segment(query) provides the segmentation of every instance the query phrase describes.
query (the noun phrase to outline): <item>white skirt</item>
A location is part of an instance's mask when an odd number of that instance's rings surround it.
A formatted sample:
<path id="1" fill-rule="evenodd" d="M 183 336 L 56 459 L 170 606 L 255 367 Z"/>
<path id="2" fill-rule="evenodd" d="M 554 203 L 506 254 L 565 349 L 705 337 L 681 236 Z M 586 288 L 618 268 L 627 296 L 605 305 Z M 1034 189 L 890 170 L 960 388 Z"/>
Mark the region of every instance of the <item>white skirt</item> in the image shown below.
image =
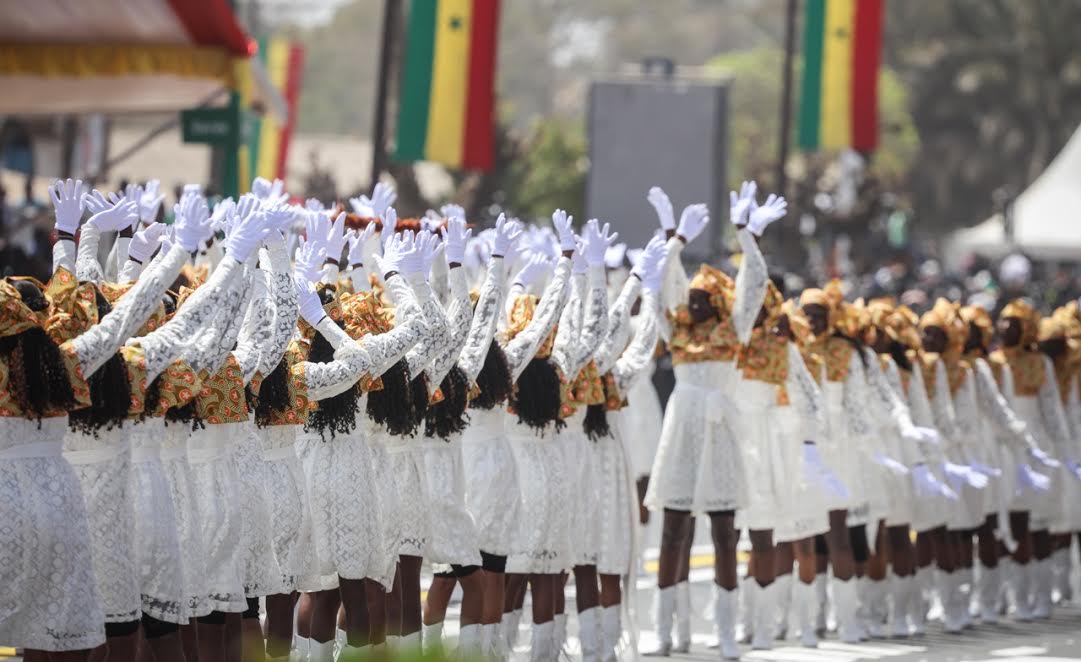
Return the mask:
<path id="1" fill-rule="evenodd" d="M 104 615 L 95 580 L 86 510 L 79 481 L 72 467 L 61 455 L 63 439 L 67 430 L 67 416 L 34 420 L 0 417 L 0 607 L 0 642 L 10 646 L 49 651 L 64 651 L 90 649 L 105 643 Z"/>
<path id="2" fill-rule="evenodd" d="M 508 438 L 518 467 L 521 513 L 514 534 L 512 547 L 522 552 L 512 554 L 508 560 L 507 571 L 513 573 L 530 573 L 553 574 L 562 572 L 571 566 L 566 527 L 568 522 L 563 512 L 568 506 L 566 499 L 570 486 L 565 468 L 564 454 L 554 432 L 550 430 L 542 435 L 523 425 L 513 423 L 508 426 Z"/>
<path id="3" fill-rule="evenodd" d="M 779 516 L 774 525 L 774 542 L 793 542 L 829 532 L 827 500 L 821 484 L 810 479 L 804 465 L 803 457 L 804 429 L 798 412 L 794 406 L 776 407 L 769 415 L 776 421 L 772 438 L 777 465 L 774 476 L 778 483 L 777 495 L 779 506 Z"/>
<path id="4" fill-rule="evenodd" d="M 461 435 L 454 435 L 448 441 L 425 438 L 423 442 L 426 492 L 427 492 L 430 528 L 428 544 L 424 556 L 432 562 L 459 565 L 481 565 L 476 526 L 465 504 L 465 479 L 461 448 Z"/>
<path id="5" fill-rule="evenodd" d="M 323 573 L 327 566 L 324 561 L 328 556 L 327 550 L 320 547 L 320 541 L 317 537 L 313 515 L 312 492 L 313 478 L 312 474 L 316 449 L 319 444 L 323 443 L 318 434 L 306 434 L 302 425 L 297 427 L 294 445 L 295 452 L 299 461 L 304 481 L 305 503 L 311 528 L 311 541 L 313 552 L 308 564 L 308 572 L 298 579 L 298 590 L 305 592 L 314 592 L 326 590 L 336 590 L 339 586 L 338 577 L 335 572 Z"/>
<path id="6" fill-rule="evenodd" d="M 463 468 L 465 473 L 465 504 L 475 523 L 479 549 L 490 554 L 505 556 L 522 551 L 514 548 L 512 535 L 521 510 L 518 470 L 505 428 L 507 414 L 499 407 L 489 410 L 469 410 L 471 422 L 462 439 Z"/>
<path id="7" fill-rule="evenodd" d="M 138 573 L 136 567 L 134 534 L 135 518 L 130 489 L 131 457 L 128 441 L 129 424 L 123 428 L 99 431 L 97 437 L 70 430 L 64 441 L 64 456 L 71 464 L 81 484 L 90 535 L 90 546 L 94 572 L 107 623 L 121 623 L 139 620 L 142 606 Z"/>
<path id="8" fill-rule="evenodd" d="M 164 622 L 183 624 L 188 622 L 188 596 L 185 587 L 181 557 L 179 530 L 170 484 L 163 463 L 161 453 L 165 431 L 164 418 L 147 418 L 134 424 L 131 431 L 132 458 L 131 485 L 134 507 L 134 532 L 136 563 L 138 569 L 143 614 Z"/>
<path id="9" fill-rule="evenodd" d="M 261 597 L 282 592 L 282 571 L 278 564 L 274 550 L 270 498 L 267 489 L 266 465 L 262 460 L 262 442 L 254 422 L 247 422 L 232 447 L 238 477 L 237 488 L 239 493 L 242 517 L 241 522 L 241 568 L 246 598 Z"/>
<path id="10" fill-rule="evenodd" d="M 661 439 L 653 466 L 644 504 L 652 510 L 671 509 L 698 513 L 740 509 L 746 506 L 747 498 L 741 454 L 729 426 L 730 406 L 724 396 L 735 382 L 733 363 L 713 361 L 675 365 L 676 386 L 669 400 L 665 413 Z"/>
<path id="11" fill-rule="evenodd" d="M 620 410 L 620 416 L 625 418 L 627 422 L 625 428 L 627 435 L 625 439 L 630 450 L 632 475 L 636 478 L 650 473 L 660 443 L 664 413 L 660 400 L 651 378 L 655 368 L 652 365 L 640 375 L 635 377 L 629 390 L 626 394 L 628 405 Z"/>
<path id="12" fill-rule="evenodd" d="M 595 446 L 596 472 L 593 479 L 596 483 L 599 498 L 597 504 L 597 570 L 601 574 L 626 576 L 631 571 L 638 517 L 637 493 L 631 466 L 631 454 L 627 447 L 625 432 L 629 428 L 624 409 L 617 412 L 607 412 L 612 435 L 599 440 Z"/>
<path id="13" fill-rule="evenodd" d="M 247 421 L 213 425 L 209 424 L 192 432 L 188 442 L 188 460 L 191 470 L 192 487 L 195 498 L 195 514 L 205 552 L 205 580 L 208 604 L 213 612 L 241 613 L 247 608 L 243 579 L 242 526 L 243 515 L 235 455 L 231 447 L 241 436 L 249 434 Z"/>
<path id="14" fill-rule="evenodd" d="M 187 458 L 187 445 L 191 430 L 190 424 L 165 421 L 161 455 L 162 467 L 169 487 L 180 548 L 181 573 L 184 593 L 187 601 L 185 614 L 189 618 L 203 617 L 212 611 L 208 598 L 206 554 L 199 520 L 192 469 Z"/>
<path id="15" fill-rule="evenodd" d="M 599 545 L 599 498 L 597 466 L 597 442 L 591 441 L 583 430 L 586 408 L 582 406 L 566 422 L 566 426 L 556 435 L 563 454 L 564 470 L 570 482 L 571 490 L 562 514 L 567 518 L 568 545 L 571 554 L 570 565 L 596 565 Z"/>
<path id="16" fill-rule="evenodd" d="M 277 582 L 267 586 L 268 594 L 285 594 L 297 590 L 302 583 L 315 584 L 317 575 L 314 543 L 312 537 L 311 517 L 303 471 L 294 447 L 298 425 L 272 425 L 258 430 L 262 445 L 262 461 L 272 528 L 272 548 L 279 574 Z"/>
<path id="17" fill-rule="evenodd" d="M 387 507 L 393 509 L 392 517 L 385 518 L 387 535 L 397 540 L 393 554 L 424 557 L 430 540 L 429 500 L 425 462 L 426 452 L 421 439 L 388 435 L 384 430 L 377 434 L 377 444 L 384 448 L 388 465 L 387 477 L 391 486 L 390 498 Z"/>
<path id="18" fill-rule="evenodd" d="M 828 510 L 847 510 L 847 525 L 852 526 L 870 523 L 872 519 L 868 484 L 872 482 L 868 473 L 877 477 L 877 469 L 872 470 L 865 458 L 861 440 L 854 439 L 849 429 L 849 420 L 843 406 L 844 382 L 826 382 L 822 389 L 829 422 L 829 433 L 820 440 L 816 440 L 823 460 L 834 472 L 849 492 L 846 496 L 830 495 L 826 499 Z"/>

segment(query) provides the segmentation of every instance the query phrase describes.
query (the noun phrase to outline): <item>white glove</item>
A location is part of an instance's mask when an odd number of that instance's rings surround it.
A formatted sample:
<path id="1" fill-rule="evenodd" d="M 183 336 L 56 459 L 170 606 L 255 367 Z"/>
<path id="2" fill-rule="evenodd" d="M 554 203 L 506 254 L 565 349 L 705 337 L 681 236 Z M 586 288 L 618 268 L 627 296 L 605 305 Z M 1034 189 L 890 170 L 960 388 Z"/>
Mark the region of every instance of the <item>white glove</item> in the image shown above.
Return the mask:
<path id="1" fill-rule="evenodd" d="M 982 489 L 986 487 L 989 481 L 987 476 L 975 471 L 967 465 L 957 464 L 947 460 L 942 462 L 942 468 L 947 477 L 956 489 L 964 484 L 976 489 Z"/>
<path id="2" fill-rule="evenodd" d="M 304 278 L 299 278 L 295 280 L 295 287 L 297 295 L 300 316 L 310 325 L 314 327 L 318 325 L 326 315 L 319 296 L 314 287 L 311 281 Z"/>
<path id="3" fill-rule="evenodd" d="M 256 212 L 238 221 L 230 235 L 223 241 L 223 249 L 226 254 L 241 263 L 245 262 L 251 255 L 266 239 L 275 230 L 267 224 L 266 215 L 262 212 Z"/>
<path id="4" fill-rule="evenodd" d="M 572 274 L 587 274 L 590 264 L 584 255 L 583 250 L 585 243 L 579 235 L 577 238 L 576 248 L 571 257 L 572 263 Z"/>
<path id="5" fill-rule="evenodd" d="M 160 185 L 160 181 L 156 179 L 152 179 L 147 182 L 138 201 L 140 218 L 143 223 L 149 225 L 156 221 L 159 209 L 165 198 L 165 194 L 159 194 Z"/>
<path id="6" fill-rule="evenodd" d="M 385 211 L 383 216 L 380 217 L 382 222 L 381 241 L 384 245 L 395 232 L 397 220 L 396 210 L 392 207 L 388 207 Z"/>
<path id="7" fill-rule="evenodd" d="M 805 442 L 802 447 L 802 467 L 805 479 L 809 483 L 820 486 L 828 495 L 838 498 L 848 498 L 849 490 L 830 468 L 823 461 L 814 443 Z"/>
<path id="8" fill-rule="evenodd" d="M 329 227 L 326 241 L 328 258 L 336 262 L 340 261 L 345 244 L 345 221 L 348 215 L 344 212 L 341 212 Z M 321 215 L 323 213 L 317 212 Z"/>
<path id="9" fill-rule="evenodd" d="M 654 208 L 657 214 L 662 229 L 666 232 L 671 231 L 675 231 L 676 225 L 673 208 L 672 204 L 667 194 L 660 187 L 654 186 L 648 192 L 647 199 Z"/>
<path id="10" fill-rule="evenodd" d="M 683 238 L 686 243 L 689 243 L 699 236 L 709 222 L 709 216 L 708 207 L 704 204 L 693 204 L 688 206 L 683 210 L 677 231 L 677 235 Z"/>
<path id="11" fill-rule="evenodd" d="M 278 204 L 265 207 L 263 211 L 265 216 L 267 226 L 273 230 L 268 236 L 268 241 L 279 241 L 284 242 L 286 235 L 295 222 L 298 211 L 298 209 L 286 204 Z"/>
<path id="12" fill-rule="evenodd" d="M 324 211 L 325 207 L 322 202 L 315 198 L 308 198 L 305 203 L 305 208 L 309 211 Z"/>
<path id="13" fill-rule="evenodd" d="M 654 236 L 638 255 L 632 274 L 641 280 L 645 289 L 651 292 L 659 292 L 661 283 L 663 268 L 667 254 L 666 240 L 659 236 Z"/>
<path id="14" fill-rule="evenodd" d="M 466 217 L 465 209 L 461 206 L 456 204 L 447 204 L 440 207 L 440 213 L 443 219 L 460 218 L 464 220 Z"/>
<path id="15" fill-rule="evenodd" d="M 313 283 L 319 279 L 322 266 L 326 258 L 326 245 L 308 240 L 302 240 L 295 259 L 295 268 L 296 278 L 298 282 L 302 280 Z"/>
<path id="16" fill-rule="evenodd" d="M 371 197 L 364 195 L 350 199 L 350 203 L 355 213 L 364 217 L 382 218 L 387 209 L 396 201 L 397 195 L 393 186 L 379 181 L 375 186 Z"/>
<path id="17" fill-rule="evenodd" d="M 382 258 L 377 258 L 379 268 L 384 275 L 391 272 L 399 272 L 404 275 L 420 273 L 422 269 L 423 261 L 421 253 L 416 244 L 412 231 L 400 234 L 395 234 L 387 241 Z"/>
<path id="18" fill-rule="evenodd" d="M 167 224 L 154 222 L 135 232 L 128 246 L 128 257 L 140 263 L 145 263 L 160 245 L 168 229 Z"/>
<path id="19" fill-rule="evenodd" d="M 556 209 L 552 215 L 552 223 L 558 237 L 560 246 L 562 251 L 573 251 L 576 247 L 576 242 L 575 235 L 573 231 L 573 216 L 568 216 L 564 210 Z"/>
<path id="20" fill-rule="evenodd" d="M 429 277 L 433 264 L 443 250 L 443 246 L 440 242 L 438 236 L 428 231 L 421 231 L 415 235 L 415 245 L 420 256 L 420 271 L 426 279 Z"/>
<path id="21" fill-rule="evenodd" d="M 610 226 L 607 222 L 602 227 L 596 219 L 592 219 L 587 222 L 582 238 L 583 242 L 582 251 L 587 262 L 590 267 L 603 266 L 605 255 L 608 249 L 618 236 L 618 232 L 610 234 Z"/>
<path id="22" fill-rule="evenodd" d="M 80 180 L 69 179 L 65 180 L 57 179 L 49 188 L 49 192 L 55 212 L 55 222 L 54 226 L 56 230 L 73 234 L 77 231 L 85 207 L 84 194 L 84 183 Z"/>
<path id="23" fill-rule="evenodd" d="M 504 214 L 501 213 L 497 219 L 494 235 L 492 241 L 492 255 L 506 257 L 513 250 L 517 241 L 522 234 L 521 224 L 514 220 L 507 220 Z"/>
<path id="24" fill-rule="evenodd" d="M 909 469 L 903 464 L 879 451 L 877 451 L 873 454 L 872 458 L 875 463 L 898 475 L 909 475 Z"/>
<path id="25" fill-rule="evenodd" d="M 185 184 L 182 189 L 182 193 L 181 198 L 183 198 L 192 195 L 202 195 L 202 186 L 199 184 Z"/>
<path id="26" fill-rule="evenodd" d="M 912 475 L 914 480 L 914 484 L 917 494 L 924 497 L 934 497 L 939 496 L 944 497 L 950 500 L 957 500 L 957 494 L 947 486 L 938 480 L 925 464 L 921 463 L 912 468 Z"/>
<path id="27" fill-rule="evenodd" d="M 213 230 L 227 235 L 231 225 L 237 215 L 237 204 L 230 196 L 218 202 L 215 206 L 210 217 Z"/>
<path id="28" fill-rule="evenodd" d="M 330 256 L 328 241 L 330 234 L 330 222 L 325 213 L 307 211 L 305 217 L 305 233 L 306 241 L 318 247 L 326 256 Z"/>
<path id="29" fill-rule="evenodd" d="M 1028 452 L 1031 457 L 1039 462 L 1046 468 L 1057 468 L 1062 465 L 1058 460 L 1051 457 L 1041 449 L 1036 447 L 1031 447 Z"/>
<path id="30" fill-rule="evenodd" d="M 1002 472 L 1000 469 L 977 461 L 970 461 L 970 467 L 975 471 L 989 477 L 997 477 L 1001 476 Z"/>
<path id="31" fill-rule="evenodd" d="M 1049 476 L 1036 472 L 1028 463 L 1022 463 L 1017 468 L 1017 474 L 1016 476 L 1018 485 L 1021 489 L 1033 492 L 1045 492 L 1049 490 L 1051 485 L 1051 481 Z"/>
<path id="32" fill-rule="evenodd" d="M 1065 468 L 1075 477 L 1081 480 L 1081 463 L 1069 457 L 1064 463 Z"/>
<path id="33" fill-rule="evenodd" d="M 757 185 L 754 181 L 743 181 L 738 195 L 735 191 L 730 191 L 730 222 L 737 227 L 741 227 L 748 224 L 750 209 L 755 200 Z"/>
<path id="34" fill-rule="evenodd" d="M 765 202 L 762 206 L 752 206 L 748 226 L 749 230 L 756 236 L 761 236 L 762 233 L 769 224 L 783 217 L 787 212 L 787 203 L 784 197 L 778 196 L 774 194 L 770 194 Z"/>
<path id="35" fill-rule="evenodd" d="M 446 226 L 440 229 L 440 234 L 443 240 L 444 250 L 447 262 L 452 263 L 463 264 L 466 245 L 472 234 L 472 229 L 467 229 L 464 217 L 454 216 L 448 218 Z"/>
<path id="36" fill-rule="evenodd" d="M 251 189 L 252 193 L 261 201 L 268 202 L 275 202 L 279 201 L 283 193 L 284 185 L 283 181 L 279 179 L 275 179 L 273 183 L 262 177 L 258 177 L 253 180 Z"/>
<path id="37" fill-rule="evenodd" d="M 99 191 L 94 191 L 92 195 L 87 197 L 87 207 L 92 206 L 95 212 L 86 223 L 104 232 L 119 231 L 132 226 L 139 220 L 137 203 L 112 193 L 108 201 L 104 197 Z"/>
<path id="38" fill-rule="evenodd" d="M 205 199 L 198 195 L 182 196 L 181 202 L 174 206 L 175 220 L 173 226 L 178 243 L 189 253 L 196 251 L 199 247 L 200 242 L 212 235 L 213 227 Z"/>
<path id="39" fill-rule="evenodd" d="M 528 287 L 550 272 L 551 268 L 551 264 L 545 256 L 538 253 L 531 253 L 524 264 L 515 277 L 513 283 Z"/>
<path id="40" fill-rule="evenodd" d="M 347 240 L 349 245 L 348 256 L 349 267 L 354 267 L 362 265 L 365 245 L 374 234 L 376 226 L 374 222 L 369 222 L 361 231 L 351 230 L 348 234 Z"/>

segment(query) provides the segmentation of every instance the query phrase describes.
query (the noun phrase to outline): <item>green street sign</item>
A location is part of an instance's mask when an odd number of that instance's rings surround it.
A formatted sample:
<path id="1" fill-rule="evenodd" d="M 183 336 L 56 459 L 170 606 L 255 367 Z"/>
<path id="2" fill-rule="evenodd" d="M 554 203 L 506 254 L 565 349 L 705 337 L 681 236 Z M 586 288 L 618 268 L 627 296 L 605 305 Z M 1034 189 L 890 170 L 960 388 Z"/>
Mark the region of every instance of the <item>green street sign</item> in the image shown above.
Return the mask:
<path id="1" fill-rule="evenodd" d="M 200 108 L 181 111 L 181 120 L 182 138 L 184 143 L 197 143 L 227 146 L 239 144 L 237 113 L 235 109 L 228 108 Z"/>

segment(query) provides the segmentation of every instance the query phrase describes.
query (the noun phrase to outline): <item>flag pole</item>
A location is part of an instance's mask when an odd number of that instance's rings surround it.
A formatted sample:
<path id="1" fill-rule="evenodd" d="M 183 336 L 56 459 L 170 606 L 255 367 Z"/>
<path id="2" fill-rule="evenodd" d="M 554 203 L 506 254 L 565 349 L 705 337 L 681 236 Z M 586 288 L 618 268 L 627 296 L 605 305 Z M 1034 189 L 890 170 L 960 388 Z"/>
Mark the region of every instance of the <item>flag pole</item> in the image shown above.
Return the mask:
<path id="1" fill-rule="evenodd" d="M 398 23 L 398 14 L 401 4 L 401 0 L 384 0 L 381 44 L 377 85 L 376 89 L 372 138 L 371 189 L 378 183 L 380 175 L 386 167 L 387 158 L 386 151 L 386 111 L 391 63 L 394 50 L 395 27 Z"/>
<path id="2" fill-rule="evenodd" d="M 783 79 L 782 96 L 780 112 L 780 123 L 778 139 L 778 154 L 776 166 L 775 185 L 778 195 L 784 195 L 787 187 L 787 178 L 785 169 L 788 153 L 791 118 L 793 78 L 793 66 L 795 46 L 796 19 L 798 0 L 786 0 L 785 46 L 782 75 Z"/>

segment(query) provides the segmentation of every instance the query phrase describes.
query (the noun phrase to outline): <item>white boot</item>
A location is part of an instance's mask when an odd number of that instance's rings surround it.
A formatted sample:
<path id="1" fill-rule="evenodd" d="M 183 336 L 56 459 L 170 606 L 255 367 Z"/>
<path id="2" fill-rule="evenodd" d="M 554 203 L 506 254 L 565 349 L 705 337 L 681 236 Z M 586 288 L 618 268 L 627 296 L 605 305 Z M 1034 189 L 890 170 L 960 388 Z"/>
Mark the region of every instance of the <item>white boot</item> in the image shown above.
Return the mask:
<path id="1" fill-rule="evenodd" d="M 856 587 L 856 596 L 857 600 L 856 609 L 856 623 L 860 631 L 860 640 L 865 641 L 870 638 L 869 631 L 869 623 L 870 619 L 869 610 L 869 593 L 871 582 L 869 578 L 865 576 L 861 577 L 855 577 Z"/>
<path id="2" fill-rule="evenodd" d="M 788 573 L 776 578 L 774 583 L 777 585 L 775 589 L 775 600 L 777 617 L 775 629 L 775 638 L 779 640 L 783 640 L 787 638 L 792 591 L 793 577 L 792 573 Z"/>
<path id="3" fill-rule="evenodd" d="M 1032 595 L 1033 617 L 1037 619 L 1045 619 L 1050 618 L 1052 609 L 1052 589 L 1053 577 L 1052 556 L 1042 560 L 1034 560 L 1032 564 L 1033 570 L 1033 590 Z"/>
<path id="4" fill-rule="evenodd" d="M 557 657 L 562 657 L 565 652 L 567 640 L 567 615 L 564 613 L 556 613 L 553 620 L 554 625 L 553 632 L 554 649 Z"/>
<path id="5" fill-rule="evenodd" d="M 755 612 L 753 616 L 754 633 L 751 644 L 752 648 L 756 650 L 771 650 L 775 633 L 776 619 L 775 600 L 777 584 L 773 582 L 765 586 L 759 586 L 756 580 L 755 584 L 758 594 L 755 600 Z"/>
<path id="6" fill-rule="evenodd" d="M 832 582 L 833 594 L 838 636 L 843 643 L 860 643 L 862 631 L 857 621 L 858 601 L 856 579 L 851 578 L 845 582 L 834 577 Z"/>
<path id="7" fill-rule="evenodd" d="M 1000 588 L 996 605 L 996 611 L 1000 618 L 1008 614 L 1010 606 L 1010 596 L 1012 584 L 1012 578 L 1016 570 L 1017 565 L 1010 556 L 1005 556 L 1000 559 L 998 564 L 999 574 Z"/>
<path id="8" fill-rule="evenodd" d="M 519 627 L 522 614 L 521 610 L 515 610 L 511 612 L 504 613 L 501 622 L 503 635 L 508 653 L 512 652 L 517 644 L 519 637 Z"/>
<path id="9" fill-rule="evenodd" d="M 336 642 L 333 640 L 325 642 L 319 642 L 312 639 L 309 644 L 309 658 L 310 662 L 333 662 Z"/>
<path id="10" fill-rule="evenodd" d="M 600 648 L 600 626 L 599 619 L 601 608 L 593 607 L 578 613 L 578 624 L 579 628 L 578 637 L 580 642 L 582 662 L 599 662 Z"/>
<path id="11" fill-rule="evenodd" d="M 826 573 L 816 574 L 814 585 L 818 608 L 817 610 L 815 626 L 816 634 L 819 638 L 824 637 L 828 630 L 828 617 L 830 604 L 829 603 L 827 587 L 828 583 L 828 577 Z"/>
<path id="12" fill-rule="evenodd" d="M 681 653 L 688 653 L 691 645 L 691 610 L 689 582 L 684 581 L 676 584 L 675 619 L 675 634 L 672 652 Z"/>
<path id="13" fill-rule="evenodd" d="M 867 617 L 867 633 L 874 638 L 884 638 L 888 635 L 886 625 L 889 615 L 887 599 L 887 585 L 886 580 L 877 580 L 868 579 L 864 597 L 865 601 L 864 607 Z"/>
<path id="14" fill-rule="evenodd" d="M 341 628 L 336 627 L 335 634 L 335 640 L 337 651 L 341 651 L 347 644 L 347 634 L 345 630 Z"/>
<path id="15" fill-rule="evenodd" d="M 431 625 L 422 625 L 422 646 L 424 655 L 433 654 L 442 650 L 442 640 L 443 622 L 439 622 Z"/>
<path id="16" fill-rule="evenodd" d="M 945 632 L 953 634 L 960 633 L 964 626 L 957 614 L 957 604 L 958 576 L 956 572 L 947 572 L 939 570 L 936 577 L 936 587 L 942 607 L 942 622 Z"/>
<path id="17" fill-rule="evenodd" d="M 417 631 L 406 635 L 402 635 L 399 640 L 398 645 L 399 650 L 412 653 L 421 651 L 421 632 Z"/>
<path id="18" fill-rule="evenodd" d="M 675 607 L 676 595 L 676 586 L 670 586 L 663 588 L 658 588 L 654 596 L 654 622 L 658 642 L 658 646 L 656 650 L 645 653 L 646 656 L 657 656 L 668 657 L 672 651 L 672 624 Z"/>
<path id="19" fill-rule="evenodd" d="M 1034 566 L 1031 561 L 1027 564 L 1015 563 L 1010 577 L 1010 581 L 1014 602 L 1014 619 L 1021 621 L 1030 621 L 1033 617 L 1031 595 L 1031 570 Z"/>
<path id="20" fill-rule="evenodd" d="M 914 577 L 914 583 L 912 593 L 909 600 L 910 616 L 913 632 L 917 636 L 924 635 L 926 631 L 927 615 L 929 608 L 929 596 L 932 589 L 933 570 L 931 566 L 917 568 Z"/>
<path id="21" fill-rule="evenodd" d="M 1056 551 L 1052 557 L 1055 570 L 1055 576 L 1054 587 L 1057 590 L 1060 604 L 1069 602 L 1073 599 L 1073 594 L 1071 581 L 1072 567 L 1072 543 L 1064 548 Z"/>
<path id="22" fill-rule="evenodd" d="M 988 567 L 981 565 L 977 589 L 979 610 L 981 622 L 989 625 L 998 623 L 998 614 L 997 607 L 998 599 L 1001 588 L 1001 572 L 999 567 Z"/>
<path id="23" fill-rule="evenodd" d="M 474 660 L 480 657 L 481 653 L 481 624 L 470 624 L 461 626 L 458 639 L 458 645 L 455 658 L 466 660 Z"/>
<path id="24" fill-rule="evenodd" d="M 501 662 L 504 658 L 501 653 L 504 640 L 501 633 L 501 624 L 483 624 L 481 627 L 481 657 L 490 662 Z"/>
<path id="25" fill-rule="evenodd" d="M 910 608 L 910 603 L 915 586 L 913 576 L 900 577 L 894 574 L 891 579 L 890 591 L 892 596 L 893 609 L 889 633 L 892 638 L 907 638 L 910 633 L 908 619 Z"/>
<path id="26" fill-rule="evenodd" d="M 818 646 L 818 636 L 816 630 L 816 624 L 817 612 L 819 605 L 817 593 L 814 583 L 808 584 L 801 581 L 795 581 L 792 588 L 793 600 L 799 626 L 801 644 L 805 647 L 814 648 Z"/>
<path id="27" fill-rule="evenodd" d="M 737 642 L 743 644 L 750 644 L 753 638 L 754 628 L 755 601 L 759 593 L 757 584 L 753 577 L 746 577 L 741 580 L 740 608 L 736 616 L 736 630 Z"/>
<path id="28" fill-rule="evenodd" d="M 395 654 L 400 651 L 402 637 L 399 635 L 387 635 L 385 641 L 385 645 L 388 652 Z"/>
<path id="29" fill-rule="evenodd" d="M 603 608 L 602 613 L 602 648 L 600 658 L 602 662 L 616 662 L 619 643 L 622 636 L 621 611 L 621 606 L 619 604 Z"/>
<path id="30" fill-rule="evenodd" d="M 959 570 L 960 578 L 960 584 L 958 587 L 958 615 L 962 623 L 964 630 L 973 627 L 972 600 L 975 589 L 974 575 L 972 567 L 966 567 Z"/>
<path id="31" fill-rule="evenodd" d="M 309 644 L 310 640 L 308 638 L 299 636 L 298 634 L 294 634 L 292 645 L 292 649 L 289 658 L 289 662 L 308 662 L 309 656 Z"/>
<path id="32" fill-rule="evenodd" d="M 738 589 L 726 590 L 718 586 L 717 590 L 714 613 L 714 622 L 718 633 L 721 658 L 731 660 L 740 658 L 740 651 L 735 639 L 735 623 L 738 607 Z"/>
<path id="33" fill-rule="evenodd" d="M 558 650 L 555 645 L 554 636 L 554 620 L 539 624 L 534 624 L 532 628 L 530 647 L 530 658 L 531 662 L 552 662 L 558 658 Z"/>

